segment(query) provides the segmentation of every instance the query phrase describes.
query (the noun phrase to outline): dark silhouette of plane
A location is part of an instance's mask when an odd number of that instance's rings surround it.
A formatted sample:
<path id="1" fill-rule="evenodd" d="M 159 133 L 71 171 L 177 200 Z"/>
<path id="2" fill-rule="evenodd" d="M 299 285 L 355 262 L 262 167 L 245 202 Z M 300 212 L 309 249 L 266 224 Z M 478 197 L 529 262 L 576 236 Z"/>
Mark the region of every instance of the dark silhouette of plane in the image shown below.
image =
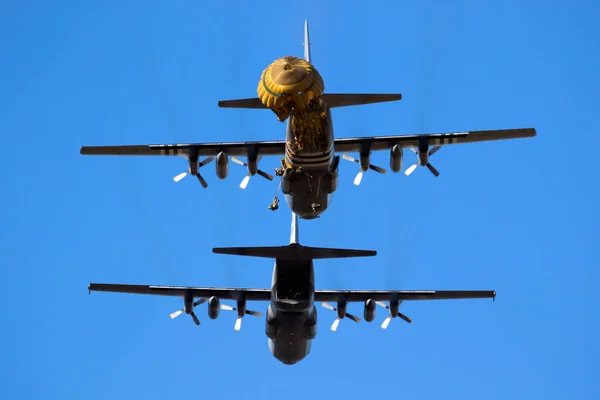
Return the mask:
<path id="1" fill-rule="evenodd" d="M 334 138 L 331 108 L 395 101 L 402 99 L 402 94 L 351 94 L 323 93 L 306 112 L 298 113 L 290 112 L 286 122 L 286 139 L 271 141 L 176 144 L 129 145 L 121 146 L 83 146 L 79 152 L 84 155 L 132 155 L 183 156 L 188 160 L 189 169 L 173 178 L 176 182 L 189 174 L 196 176 L 203 187 L 209 186 L 198 170 L 216 158 L 216 174 L 219 179 L 226 179 L 229 169 L 229 159 L 247 168 L 248 173 L 239 187 L 245 189 L 251 176 L 259 175 L 273 181 L 273 176 L 259 169 L 258 164 L 262 156 L 283 155 L 281 169 L 275 169 L 281 177 L 281 189 L 291 210 L 301 218 L 312 219 L 319 217 L 328 207 L 338 184 L 338 168 L 340 156 L 335 153 L 346 152 L 356 152 L 360 155 L 358 159 L 343 153 L 342 158 L 360 164 L 360 169 L 353 183 L 358 186 L 365 171 L 371 170 L 384 174 L 386 169 L 370 164 L 371 151 L 390 150 L 390 169 L 396 173 L 402 169 L 403 159 L 403 149 L 408 148 L 416 154 L 418 160 L 404 172 L 408 176 L 420 165 L 428 168 L 436 177 L 440 174 L 429 161 L 430 156 L 446 145 L 532 137 L 536 136 L 535 128 L 455 132 L 445 133 L 347 138 Z M 234 108 L 268 109 L 258 97 L 219 101 L 219 107 Z M 304 23 L 304 60 L 311 64 L 311 58 L 308 22 Z M 306 126 L 311 124 L 318 133 L 312 136 L 314 144 L 309 146 L 303 133 Z M 269 209 L 276 210 L 278 201 L 277 196 Z M 247 157 L 246 163 L 235 157 Z M 200 162 L 201 155 L 208 157 Z"/>
<path id="2" fill-rule="evenodd" d="M 495 299 L 496 292 L 492 290 L 479 291 L 415 290 L 315 290 L 313 259 L 375 256 L 377 251 L 324 248 L 304 246 L 299 243 L 297 216 L 293 213 L 290 244 L 285 246 L 212 248 L 214 253 L 267 258 L 275 259 L 271 288 L 264 289 L 198 287 L 159 286 L 92 283 L 87 287 L 91 291 L 113 292 L 183 297 L 184 308 L 171 314 L 172 319 L 183 313 L 189 314 L 198 326 L 200 322 L 193 308 L 207 301 L 209 318 L 214 319 L 218 317 L 221 309 L 237 311 L 236 330 L 240 330 L 242 318 L 246 315 L 261 317 L 262 313 L 246 309 L 246 301 L 268 301 L 266 320 L 266 333 L 270 350 L 275 358 L 285 364 L 291 365 L 300 361 L 308 355 L 317 332 L 317 312 L 316 303 L 323 302 L 323 306 L 338 313 L 331 327 L 334 332 L 345 317 L 359 323 L 359 318 L 347 312 L 347 302 L 364 302 L 364 319 L 368 322 L 374 321 L 377 304 L 390 312 L 381 326 L 385 330 L 392 318 L 399 317 L 409 323 L 411 319 L 399 312 L 399 305 L 404 301 L 487 298 Z M 233 300 L 237 303 L 235 308 L 221 303 L 220 300 Z M 336 302 L 335 307 L 325 302 Z"/>

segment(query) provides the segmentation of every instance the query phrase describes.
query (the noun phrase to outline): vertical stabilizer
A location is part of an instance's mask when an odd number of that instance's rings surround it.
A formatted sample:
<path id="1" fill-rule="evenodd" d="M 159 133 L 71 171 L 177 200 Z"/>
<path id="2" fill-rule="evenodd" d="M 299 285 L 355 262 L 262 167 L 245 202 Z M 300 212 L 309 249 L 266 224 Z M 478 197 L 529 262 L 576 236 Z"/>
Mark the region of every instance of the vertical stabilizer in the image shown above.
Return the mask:
<path id="1" fill-rule="evenodd" d="M 304 60 L 310 63 L 311 61 L 310 41 L 309 36 L 309 32 L 308 21 L 309 20 L 305 19 L 304 30 L 304 44 L 303 42 L 304 50 Z"/>
<path id="2" fill-rule="evenodd" d="M 290 240 L 290 244 L 299 244 L 299 240 L 298 221 L 298 216 L 293 211 L 292 214 L 291 233 Z"/>

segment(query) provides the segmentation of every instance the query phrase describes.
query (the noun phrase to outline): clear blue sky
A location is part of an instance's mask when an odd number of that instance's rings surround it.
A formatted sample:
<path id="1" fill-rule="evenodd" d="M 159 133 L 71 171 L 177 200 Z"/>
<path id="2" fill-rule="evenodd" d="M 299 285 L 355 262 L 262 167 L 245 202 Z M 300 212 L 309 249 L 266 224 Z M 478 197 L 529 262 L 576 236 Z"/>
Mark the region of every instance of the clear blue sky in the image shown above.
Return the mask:
<path id="1" fill-rule="evenodd" d="M 598 399 L 598 309 L 598 177 L 599 7 L 597 1 L 388 1 L 284 2 L 114 1 L 4 2 L 0 7 L 0 125 L 3 133 L 0 277 L 3 308 L 0 335 L 0 381 L 5 397 L 31 399 L 228 398 L 235 396 L 300 399 L 310 396 L 350 398 L 380 397 L 477 399 Z M 235 314 L 224 312 L 216 322 L 208 319 L 205 305 L 197 310 L 203 325 L 196 327 L 187 315 L 171 321 L 167 314 L 183 306 L 179 299 L 87 292 L 87 282 L 214 286 L 269 287 L 273 262 L 211 254 L 213 246 L 279 245 L 288 242 L 290 213 L 286 205 L 274 214 L 266 208 L 275 193 L 276 183 L 253 177 L 246 192 L 237 188 L 246 170 L 232 163 L 228 180 L 217 180 L 212 163 L 203 173 L 210 185 L 206 191 L 192 178 L 176 184 L 170 178 L 187 168 L 183 158 L 80 157 L 80 145 L 163 143 L 282 139 L 283 127 L 270 112 L 218 109 L 217 100 L 255 96 L 259 73 L 278 56 L 301 55 L 303 18 L 310 19 L 313 61 L 324 78 L 328 92 L 402 92 L 402 102 L 334 110 L 335 130 L 338 137 L 528 127 L 537 127 L 538 138 L 442 148 L 431 160 L 442 175 L 436 179 L 423 167 L 411 175 L 367 173 L 360 188 L 351 185 L 358 166 L 344 161 L 333 205 L 319 221 L 300 221 L 303 244 L 379 250 L 377 258 L 316 263 L 317 288 L 390 289 L 496 289 L 498 299 L 406 303 L 400 308 L 414 320 L 411 325 L 394 319 L 386 332 L 378 327 L 386 314 L 379 310 L 375 323 L 343 321 L 335 334 L 328 329 L 336 314 L 319 307 L 320 326 L 311 354 L 296 366 L 285 366 L 274 359 L 268 350 L 264 318 L 245 317 L 240 333 L 233 330 Z M 373 162 L 388 168 L 388 152 L 373 155 Z M 260 166 L 272 171 L 279 159 L 265 157 Z M 362 317 L 361 303 L 348 309 Z M 249 303 L 263 312 L 267 304 Z"/>

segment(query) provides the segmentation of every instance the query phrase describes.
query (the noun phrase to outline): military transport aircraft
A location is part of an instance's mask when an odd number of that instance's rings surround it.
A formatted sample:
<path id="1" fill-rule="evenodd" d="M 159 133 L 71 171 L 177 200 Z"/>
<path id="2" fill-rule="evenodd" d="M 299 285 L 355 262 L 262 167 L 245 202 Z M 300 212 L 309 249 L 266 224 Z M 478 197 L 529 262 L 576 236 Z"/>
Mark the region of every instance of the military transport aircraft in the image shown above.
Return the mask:
<path id="1" fill-rule="evenodd" d="M 282 155 L 281 168 L 276 168 L 276 174 L 281 177 L 281 189 L 291 210 L 304 219 L 318 218 L 327 208 L 338 185 L 338 164 L 341 157 L 335 153 L 354 152 L 359 153 L 359 159 L 343 154 L 342 158 L 359 164 L 360 168 L 353 183 L 358 186 L 361 182 L 363 173 L 370 169 L 383 174 L 386 169 L 370 164 L 371 151 L 390 150 L 390 167 L 393 172 L 399 172 L 402 168 L 404 148 L 408 148 L 416 154 L 418 160 L 404 172 L 408 176 L 420 165 L 428 168 L 436 177 L 440 174 L 429 162 L 429 157 L 445 145 L 531 137 L 537 136 L 535 128 L 474 131 L 444 133 L 348 138 L 334 138 L 331 108 L 401 100 L 402 94 L 341 94 L 324 92 L 324 83 L 311 61 L 308 21 L 304 23 L 304 58 L 284 57 L 275 61 L 264 70 L 258 85 L 259 97 L 222 101 L 218 103 L 219 107 L 233 108 L 270 109 L 277 114 L 279 121 L 286 121 L 286 140 L 243 142 L 132 145 L 116 146 L 83 146 L 79 152 L 84 155 L 143 155 L 184 156 L 189 164 L 188 170 L 172 178 L 177 182 L 188 174 L 195 175 L 205 189 L 208 185 L 198 170 L 216 158 L 216 176 L 224 180 L 228 174 L 229 159 L 247 168 L 248 173 L 239 187 L 245 188 L 251 176 L 258 174 L 272 181 L 273 176 L 257 168 L 262 155 Z M 270 209 L 277 209 L 278 200 L 276 196 Z M 236 156 L 247 157 L 247 162 L 240 160 Z M 293 81 L 302 78 L 306 83 Z M 206 156 L 205 160 L 199 161 L 200 156 Z"/>
<path id="2" fill-rule="evenodd" d="M 275 358 L 285 364 L 291 365 L 300 361 L 308 355 L 317 332 L 317 310 L 314 302 L 321 302 L 324 307 L 337 312 L 337 316 L 330 329 L 336 331 L 340 321 L 346 317 L 356 322 L 361 322 L 359 318 L 347 312 L 347 302 L 364 302 L 364 317 L 367 322 L 374 321 L 376 304 L 390 311 L 381 327 L 385 330 L 392 319 L 398 316 L 410 324 L 410 319 L 397 310 L 403 301 L 487 298 L 495 299 L 496 291 L 485 291 L 387 290 L 315 290 L 313 259 L 359 257 L 376 255 L 376 251 L 323 248 L 304 246 L 299 243 L 297 216 L 293 213 L 290 244 L 286 246 L 213 248 L 213 253 L 270 258 L 275 258 L 271 289 L 157 286 L 121 284 L 89 283 L 89 291 L 113 292 L 183 297 L 184 309 L 172 313 L 169 317 L 174 318 L 185 312 L 191 316 L 197 326 L 201 324 L 193 308 L 207 301 L 209 318 L 216 319 L 221 309 L 238 311 L 234 330 L 241 329 L 241 321 L 245 314 L 261 317 L 263 313 L 247 310 L 246 301 L 269 301 L 266 318 L 266 333 L 270 350 Z M 238 303 L 235 308 L 220 303 L 221 299 L 234 300 Z M 337 308 L 325 302 L 336 302 Z"/>

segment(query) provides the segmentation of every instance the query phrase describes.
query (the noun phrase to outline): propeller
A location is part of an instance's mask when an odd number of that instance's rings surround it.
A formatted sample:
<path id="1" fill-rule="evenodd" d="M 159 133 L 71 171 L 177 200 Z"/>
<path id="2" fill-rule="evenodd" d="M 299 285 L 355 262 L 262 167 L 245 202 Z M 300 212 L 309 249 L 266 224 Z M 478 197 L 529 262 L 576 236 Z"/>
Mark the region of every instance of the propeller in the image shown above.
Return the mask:
<path id="1" fill-rule="evenodd" d="M 421 164 L 421 162 L 418 151 L 417 149 L 411 147 L 410 149 L 417 155 L 418 159 L 416 163 L 412 165 L 405 171 L 405 175 L 408 176 Z M 439 172 L 427 161 L 426 167 L 437 177 L 439 176 Z M 429 157 L 432 155 L 442 147 L 438 145 L 439 146 L 435 146 L 429 151 L 428 156 Z"/>
<path id="2" fill-rule="evenodd" d="M 238 313 L 238 317 L 236 320 L 234 328 L 238 332 L 241 328 L 241 322 L 243 315 L 240 316 Z M 263 313 L 259 312 L 250 310 L 245 310 L 245 314 L 257 317 L 261 317 Z M 238 309 L 236 308 L 228 305 L 222 304 L 220 309 L 234 311 Z"/>
<path id="3" fill-rule="evenodd" d="M 354 185 L 359 186 L 362 180 L 362 177 L 365 171 L 364 172 L 361 167 L 354 180 Z M 386 170 L 380 167 L 370 164 L 369 164 L 368 168 L 375 171 L 379 173 L 385 174 Z M 349 161 L 358 163 L 360 164 L 359 160 L 353 157 L 343 153 L 342 158 Z"/>
<path id="4" fill-rule="evenodd" d="M 347 317 L 352 320 L 356 322 L 360 322 L 360 318 L 348 313 L 344 313 L 346 314 L 340 318 L 339 316 L 336 318 L 331 326 L 331 330 L 334 332 L 336 331 L 342 318 Z M 337 311 L 337 308 L 323 301 L 322 306 L 325 308 L 335 311 Z"/>
<path id="5" fill-rule="evenodd" d="M 170 314 L 170 318 L 173 319 L 185 312 L 185 308 L 184 308 Z M 193 320 L 197 326 L 201 325 L 199 320 L 192 309 L 191 313 L 190 314 Z M 193 307 L 195 307 L 207 301 L 207 299 L 203 298 L 193 303 Z"/>
<path id="6" fill-rule="evenodd" d="M 387 329 L 388 326 L 392 318 L 394 318 L 390 313 L 383 322 L 381 326 L 382 329 Z M 398 311 L 398 316 L 404 320 L 408 323 L 411 323 L 412 321 L 410 318 L 403 314 L 399 312 Z M 378 301 L 377 300 L 376 304 L 389 310 L 390 310 L 390 307 L 386 304 L 382 302 Z"/>
<path id="7" fill-rule="evenodd" d="M 206 188 L 208 185 L 204 178 L 200 175 L 199 170 L 200 168 L 214 160 L 214 156 L 212 156 L 205 159 L 201 162 L 198 165 L 198 170 L 195 175 L 199 181 L 203 188 Z M 189 169 L 188 171 L 180 173 L 173 178 L 174 182 L 178 182 L 181 180 L 190 173 Z"/>
<path id="8" fill-rule="evenodd" d="M 244 178 L 241 183 L 240 186 L 241 189 L 245 189 L 252 175 L 249 171 L 248 173 Z M 271 175 L 259 169 L 255 172 L 266 179 L 267 179 L 271 181 L 274 179 Z M 240 160 L 234 156 L 232 156 L 231 159 L 234 162 L 247 168 L 248 164 Z M 258 163 L 262 157 L 263 156 L 258 156 L 257 159 L 256 163 L 259 164 Z"/>

